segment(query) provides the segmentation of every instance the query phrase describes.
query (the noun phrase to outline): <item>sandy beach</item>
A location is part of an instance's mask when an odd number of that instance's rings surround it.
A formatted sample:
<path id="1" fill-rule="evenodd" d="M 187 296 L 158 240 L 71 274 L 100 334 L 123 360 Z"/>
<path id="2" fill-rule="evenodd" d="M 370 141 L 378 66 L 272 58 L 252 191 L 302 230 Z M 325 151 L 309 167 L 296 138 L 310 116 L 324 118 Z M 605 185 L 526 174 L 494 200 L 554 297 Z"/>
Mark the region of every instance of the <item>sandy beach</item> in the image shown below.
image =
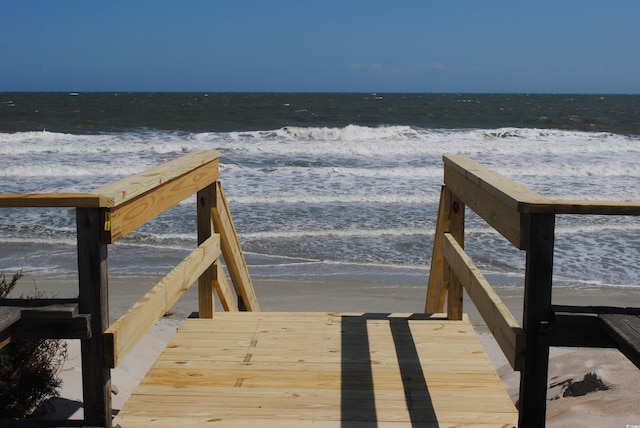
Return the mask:
<path id="1" fill-rule="evenodd" d="M 616 350 L 565 348 L 552 348 L 550 360 L 547 423 L 551 427 L 622 427 L 640 425 L 640 410 L 637 397 L 640 371 Z M 254 278 L 254 285 L 262 311 L 423 312 L 426 285 L 406 284 L 402 285 L 360 281 L 285 281 Z M 114 411 L 120 409 L 183 320 L 197 309 L 197 289 L 193 286 L 172 309 L 168 316 L 162 319 L 112 373 Z M 82 397 L 79 341 L 69 341 L 69 355 L 62 373 L 63 384 L 60 397 L 52 401 L 47 417 L 57 419 L 77 419 L 82 416 L 81 401 Z M 628 306 L 640 301 L 640 291 L 636 288 L 591 286 L 587 288 L 554 288 L 554 304 Z M 111 276 L 110 281 L 110 312 L 112 321 L 121 315 L 154 284 L 161 278 L 154 276 Z M 517 400 L 519 375 L 511 369 L 471 303 L 466 298 L 465 308 L 478 332 L 484 346 L 512 398 Z M 67 276 L 37 277 L 26 275 L 17 293 L 29 294 L 34 288 L 60 297 L 71 297 L 77 294 L 75 278 Z M 518 320 L 522 318 L 522 288 L 505 284 L 494 288 Z M 593 383 L 585 382 L 585 376 L 594 372 L 609 390 L 595 390 Z"/>

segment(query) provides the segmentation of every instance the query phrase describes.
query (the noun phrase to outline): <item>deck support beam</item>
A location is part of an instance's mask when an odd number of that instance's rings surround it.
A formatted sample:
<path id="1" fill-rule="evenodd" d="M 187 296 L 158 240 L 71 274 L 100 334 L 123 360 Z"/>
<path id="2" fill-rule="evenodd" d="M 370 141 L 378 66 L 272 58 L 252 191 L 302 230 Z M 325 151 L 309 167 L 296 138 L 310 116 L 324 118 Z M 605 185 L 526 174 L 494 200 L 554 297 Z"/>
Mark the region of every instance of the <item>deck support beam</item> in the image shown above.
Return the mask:
<path id="1" fill-rule="evenodd" d="M 112 411 L 111 392 L 111 377 L 110 370 L 105 362 L 105 354 L 104 333 L 109 324 L 108 299 L 108 282 L 107 245 L 101 241 L 104 214 L 101 209 L 93 208 L 78 208 L 76 212 L 79 291 L 79 313 L 91 315 L 91 339 L 81 340 L 84 423 L 91 426 L 111 426 Z"/>
<path id="2" fill-rule="evenodd" d="M 445 279 L 448 284 L 447 303 L 447 314 L 449 320 L 462 320 L 463 314 L 463 286 L 458 276 L 451 267 L 445 257 L 444 262 L 444 271 Z M 456 196 L 453 193 L 447 198 L 450 203 L 449 211 L 450 215 L 449 220 L 449 231 L 461 248 L 464 248 L 465 207 L 465 204 Z"/>
<path id="3" fill-rule="evenodd" d="M 523 328 L 526 333 L 524 366 L 521 372 L 521 376 L 519 400 L 519 428 L 544 427 L 546 416 L 546 399 L 548 379 L 549 346 L 550 342 L 549 327 L 553 319 L 552 298 L 552 285 L 555 219 L 555 215 L 551 214 L 544 215 L 531 215 L 528 220 L 530 232 L 526 254 L 526 266 L 523 317 Z"/>
<path id="4" fill-rule="evenodd" d="M 200 245 L 212 236 L 214 230 L 212 212 L 212 208 L 215 202 L 216 193 L 215 195 L 216 184 L 213 183 L 197 193 L 197 233 L 198 245 Z M 213 318 L 215 310 L 214 279 L 217 273 L 217 269 L 215 265 L 210 265 L 198 279 L 198 292 L 199 318 Z"/>

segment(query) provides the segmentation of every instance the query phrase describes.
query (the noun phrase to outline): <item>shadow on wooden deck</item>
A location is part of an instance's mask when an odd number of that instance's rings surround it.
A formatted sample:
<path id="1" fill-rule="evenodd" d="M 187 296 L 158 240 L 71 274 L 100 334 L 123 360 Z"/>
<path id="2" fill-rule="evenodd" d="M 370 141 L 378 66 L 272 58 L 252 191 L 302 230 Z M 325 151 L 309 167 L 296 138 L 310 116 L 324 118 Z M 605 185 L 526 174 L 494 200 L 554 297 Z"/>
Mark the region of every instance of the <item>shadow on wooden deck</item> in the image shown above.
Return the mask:
<path id="1" fill-rule="evenodd" d="M 437 419 L 427 384 L 407 318 L 389 318 L 387 314 L 368 314 L 357 316 L 342 316 L 341 338 L 343 351 L 342 356 L 342 396 L 341 400 L 342 428 L 350 428 L 361 427 L 361 422 L 366 421 L 375 428 L 378 420 L 376 412 L 375 393 L 370 353 L 369 336 L 367 330 L 367 320 L 388 320 L 392 335 L 403 385 L 407 408 L 410 416 L 412 427 L 418 427 L 425 423 L 437 427 Z M 429 318 L 425 314 L 424 319 Z"/>

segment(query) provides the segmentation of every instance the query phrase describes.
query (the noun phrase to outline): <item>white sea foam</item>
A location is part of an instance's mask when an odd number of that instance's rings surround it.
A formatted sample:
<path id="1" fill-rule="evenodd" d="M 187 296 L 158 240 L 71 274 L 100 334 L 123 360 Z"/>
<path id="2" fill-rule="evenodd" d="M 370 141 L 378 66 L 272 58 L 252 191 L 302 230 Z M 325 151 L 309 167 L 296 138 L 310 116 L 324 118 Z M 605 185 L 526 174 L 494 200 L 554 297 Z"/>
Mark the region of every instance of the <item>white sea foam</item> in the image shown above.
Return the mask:
<path id="1" fill-rule="evenodd" d="M 409 228 L 401 230 L 395 229 L 360 229 L 353 228 L 349 229 L 334 229 L 312 230 L 293 230 L 267 231 L 251 233 L 241 233 L 240 236 L 247 239 L 289 239 L 293 238 L 297 239 L 302 238 L 330 238 L 338 236 L 343 237 L 383 238 L 391 236 L 395 237 L 402 236 L 426 236 L 434 231 L 428 231 L 423 229 Z"/>
<path id="2" fill-rule="evenodd" d="M 273 192 L 266 194 L 258 192 L 256 195 L 228 197 L 229 203 L 249 205 L 280 204 L 314 204 L 318 205 L 335 204 L 405 204 L 410 205 L 432 203 L 436 201 L 436 197 L 432 195 L 410 195 L 402 194 L 398 195 L 390 194 L 373 194 L 357 195 L 351 194 L 321 195 L 301 194 L 295 195 Z"/>
<path id="3" fill-rule="evenodd" d="M 0 133 L 0 154 L 5 162 L 0 172 L 1 192 L 22 193 L 68 191 L 86 191 L 193 151 L 216 149 L 221 152 L 220 176 L 245 250 L 262 271 L 287 260 L 322 260 L 339 270 L 341 259 L 363 266 L 377 265 L 414 267 L 428 264 L 442 177 L 442 154 L 465 154 L 549 197 L 559 199 L 612 200 L 640 201 L 640 138 L 613 134 L 541 129 L 425 129 L 402 126 L 369 127 L 352 125 L 343 127 L 290 127 L 259 131 L 194 133 L 151 131 L 87 135 L 38 132 Z M 583 217 L 557 221 L 558 266 L 563 266 L 558 275 L 583 282 L 598 278 L 604 283 L 621 284 L 640 283 L 639 263 L 640 226 L 636 218 L 597 218 Z M 52 247 L 63 247 L 61 254 L 73 254 L 73 211 L 28 210 L 0 216 L 1 245 L 26 249 L 19 255 L 27 266 L 37 266 L 37 260 L 52 270 L 75 269 L 74 263 L 62 261 Z M 174 251 L 186 252 L 195 242 L 195 199 L 193 195 L 156 221 L 127 237 L 115 248 L 118 273 L 137 269 L 133 262 L 144 256 L 148 272 L 167 264 Z M 511 274 L 522 268 L 523 256 L 475 216 L 469 215 L 467 235 L 470 250 L 481 268 Z M 11 248 L 0 249 L 0 268 L 15 265 Z M 589 254 L 582 260 L 574 260 L 574 254 Z M 490 245 L 497 250 L 489 254 L 482 248 Z"/>

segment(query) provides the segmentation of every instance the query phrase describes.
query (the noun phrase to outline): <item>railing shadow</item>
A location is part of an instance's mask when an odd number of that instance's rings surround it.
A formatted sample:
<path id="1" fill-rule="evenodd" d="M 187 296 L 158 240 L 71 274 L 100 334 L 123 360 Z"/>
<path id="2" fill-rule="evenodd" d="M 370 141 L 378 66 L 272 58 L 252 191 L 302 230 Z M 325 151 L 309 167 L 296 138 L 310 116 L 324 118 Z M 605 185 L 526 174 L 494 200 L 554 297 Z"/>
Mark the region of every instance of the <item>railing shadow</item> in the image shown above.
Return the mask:
<path id="1" fill-rule="evenodd" d="M 378 422 L 371 356 L 371 346 L 369 342 L 367 320 L 382 320 L 389 321 L 404 391 L 405 401 L 410 418 L 412 427 L 420 427 L 427 423 L 437 428 L 437 419 L 429 390 L 408 321 L 413 317 L 391 317 L 387 314 L 375 314 L 370 313 L 359 316 L 342 316 L 341 342 L 342 348 L 341 375 L 342 379 L 341 392 L 341 428 L 353 428 L 365 426 L 374 428 L 378 426 Z M 419 314 L 416 319 L 426 319 L 430 316 Z"/>

